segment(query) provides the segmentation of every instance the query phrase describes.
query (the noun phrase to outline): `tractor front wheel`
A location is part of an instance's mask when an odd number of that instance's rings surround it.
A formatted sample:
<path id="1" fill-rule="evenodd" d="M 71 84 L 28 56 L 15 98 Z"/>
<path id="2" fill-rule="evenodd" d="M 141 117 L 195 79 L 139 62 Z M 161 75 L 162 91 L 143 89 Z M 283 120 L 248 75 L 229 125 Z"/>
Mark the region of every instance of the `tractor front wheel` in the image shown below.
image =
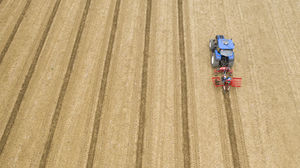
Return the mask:
<path id="1" fill-rule="evenodd" d="M 209 47 L 211 51 L 215 50 L 216 46 L 215 42 L 212 38 L 209 42 Z"/>

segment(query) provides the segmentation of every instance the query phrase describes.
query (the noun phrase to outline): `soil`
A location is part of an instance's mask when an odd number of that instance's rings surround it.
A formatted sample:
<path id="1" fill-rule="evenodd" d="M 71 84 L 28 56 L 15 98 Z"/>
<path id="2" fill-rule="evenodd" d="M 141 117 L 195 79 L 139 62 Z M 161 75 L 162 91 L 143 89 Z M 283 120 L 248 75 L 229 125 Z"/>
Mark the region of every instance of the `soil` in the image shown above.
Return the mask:
<path id="1" fill-rule="evenodd" d="M 133 1 L 111 0 L 52 0 L 0 0 L 0 159 L 0 167 L 131 167 L 187 167 L 250 168 L 283 167 L 296 168 L 300 163 L 300 55 L 300 51 L 296 44 L 300 39 L 300 3 L 296 0 L 250 0 L 241 1 L 235 0 L 193 0 L 189 1 L 145 0 Z M 229 92 L 223 92 L 221 88 L 215 88 L 210 77 L 214 76 L 208 44 L 218 33 L 228 38 L 232 38 L 235 44 L 235 58 L 233 77 L 242 77 L 242 88 L 231 88 Z"/>

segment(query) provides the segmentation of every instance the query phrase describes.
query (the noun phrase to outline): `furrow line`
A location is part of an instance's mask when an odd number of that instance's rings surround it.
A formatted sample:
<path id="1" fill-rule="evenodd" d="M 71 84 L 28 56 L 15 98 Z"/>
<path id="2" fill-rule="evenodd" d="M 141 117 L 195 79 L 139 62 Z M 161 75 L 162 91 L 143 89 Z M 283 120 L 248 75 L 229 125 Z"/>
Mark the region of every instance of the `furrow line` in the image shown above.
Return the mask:
<path id="1" fill-rule="evenodd" d="M 81 39 L 82 34 L 84 29 L 86 20 L 88 13 L 91 1 L 92 0 L 87 0 L 86 3 L 82 16 L 79 28 L 77 33 L 75 42 L 72 51 L 69 63 L 67 69 L 62 86 L 60 90 L 59 98 L 58 99 L 54 114 L 52 118 L 52 120 L 49 132 L 46 143 L 45 144 L 42 156 L 40 162 L 39 167 L 42 168 L 46 167 L 48 156 L 50 152 L 54 134 L 56 129 L 60 114 L 63 102 L 68 86 L 70 78 L 77 55 L 77 53 Z"/>
<path id="2" fill-rule="evenodd" d="M 6 43 L 0 54 L 0 66 L 2 62 L 12 42 L 18 30 L 20 25 L 23 20 L 30 5 L 32 0 L 27 0 L 26 4 L 23 9 L 23 10 L 18 19 Z M 1 0 L 0 2 L 1 4 Z"/>
<path id="3" fill-rule="evenodd" d="M 181 98 L 182 110 L 181 108 L 182 113 L 182 117 L 183 145 L 184 166 L 184 168 L 188 168 L 191 167 L 190 158 L 191 158 L 190 153 L 190 142 L 189 133 L 188 112 L 188 107 L 187 86 L 187 76 L 186 71 L 185 50 L 184 32 L 183 11 L 183 2 L 182 0 L 178 0 L 178 16 L 179 36 L 179 42 L 180 60 L 181 80 Z"/>
<path id="4" fill-rule="evenodd" d="M 147 91 L 148 71 L 148 60 L 149 56 L 150 36 L 151 15 L 152 9 L 152 0 L 147 0 L 146 22 L 145 29 L 145 33 L 144 50 L 143 55 L 144 53 L 143 60 L 142 80 L 141 85 L 141 97 L 140 106 L 139 121 L 138 138 L 137 142 L 136 159 L 136 168 L 142 168 L 143 154 L 144 141 L 145 121 L 146 106 L 147 98 Z"/>
<path id="5" fill-rule="evenodd" d="M 232 161 L 230 147 L 227 142 L 227 129 L 226 120 L 227 120 L 224 113 L 221 98 L 218 93 L 219 93 L 216 88 L 215 86 L 214 89 L 216 101 L 216 106 L 218 118 L 219 131 L 220 139 L 221 143 L 222 155 L 224 166 L 226 168 L 230 168 L 233 166 Z"/>
<path id="6" fill-rule="evenodd" d="M 28 72 L 22 85 L 21 90 L 20 90 L 12 111 L 9 118 L 8 123 L 7 123 L 3 134 L 0 141 L 0 155 L 1 155 L 3 151 L 12 128 L 19 111 L 22 101 L 29 85 L 29 84 L 34 72 L 41 53 L 48 35 L 50 29 L 56 14 L 61 1 L 62 0 L 57 0 L 52 11 L 45 29 L 43 33 L 38 47 L 35 53 L 35 55 Z"/>
<path id="7" fill-rule="evenodd" d="M 235 120 L 237 130 L 237 141 L 239 145 L 240 149 L 239 155 L 240 159 L 241 167 L 248 168 L 250 167 L 249 162 L 248 153 L 247 155 L 247 150 L 245 142 L 244 131 L 243 125 L 240 112 L 239 111 L 239 106 L 237 94 L 236 90 L 232 90 L 232 93 L 231 91 L 233 109 Z"/>
<path id="8" fill-rule="evenodd" d="M 95 150 L 97 143 L 100 125 L 100 123 L 102 111 L 105 95 L 107 82 L 109 71 L 112 54 L 113 48 L 114 46 L 115 36 L 117 28 L 119 13 L 120 8 L 121 0 L 117 0 L 116 2 L 111 30 L 108 47 L 106 55 L 104 67 L 99 95 L 97 107 L 95 114 L 95 115 L 92 134 L 89 151 L 87 161 L 86 167 L 88 168 L 92 168 L 93 166 L 94 158 L 95 154 Z"/>
<path id="9" fill-rule="evenodd" d="M 234 168 L 240 168 L 241 166 L 238 149 L 237 144 L 237 138 L 235 130 L 235 126 L 234 122 L 232 109 L 231 104 L 231 102 L 228 91 L 227 93 L 223 92 L 225 108 L 226 112 L 227 122 L 228 128 L 228 132 L 230 144 L 232 155 L 233 164 Z"/>

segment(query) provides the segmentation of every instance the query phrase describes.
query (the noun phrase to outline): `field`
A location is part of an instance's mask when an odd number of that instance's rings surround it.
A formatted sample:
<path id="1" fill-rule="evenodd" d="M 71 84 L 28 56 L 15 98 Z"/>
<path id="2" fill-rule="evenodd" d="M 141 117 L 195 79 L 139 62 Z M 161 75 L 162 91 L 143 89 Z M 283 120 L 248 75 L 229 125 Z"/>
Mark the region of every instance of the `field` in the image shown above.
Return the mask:
<path id="1" fill-rule="evenodd" d="M 294 0 L 135 0 L 0 0 L 0 167 L 6 168 L 15 167 L 21 168 L 42 167 L 96 167 L 111 168 L 132 167 L 225 168 L 298 168 L 300 163 L 300 51 L 297 44 L 300 39 L 300 1 Z M 220 88 L 215 88 L 211 81 L 214 71 L 210 64 L 210 52 L 207 43 L 218 34 L 223 34 L 235 42 L 235 55 L 234 76 L 243 78 L 242 88 L 231 88 L 230 94 L 224 94 Z"/>

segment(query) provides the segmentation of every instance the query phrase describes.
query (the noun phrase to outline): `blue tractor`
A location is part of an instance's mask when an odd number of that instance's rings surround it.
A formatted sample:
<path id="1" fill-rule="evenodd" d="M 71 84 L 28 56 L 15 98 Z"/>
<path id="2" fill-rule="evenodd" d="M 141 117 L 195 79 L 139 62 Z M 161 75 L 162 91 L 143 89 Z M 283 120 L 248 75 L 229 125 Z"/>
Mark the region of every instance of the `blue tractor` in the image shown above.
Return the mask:
<path id="1" fill-rule="evenodd" d="M 213 68 L 222 67 L 232 67 L 234 62 L 234 51 L 233 53 L 234 45 L 232 39 L 225 39 L 223 35 L 216 35 L 216 38 L 209 41 L 209 47 L 212 52 L 211 61 L 212 66 Z"/>

